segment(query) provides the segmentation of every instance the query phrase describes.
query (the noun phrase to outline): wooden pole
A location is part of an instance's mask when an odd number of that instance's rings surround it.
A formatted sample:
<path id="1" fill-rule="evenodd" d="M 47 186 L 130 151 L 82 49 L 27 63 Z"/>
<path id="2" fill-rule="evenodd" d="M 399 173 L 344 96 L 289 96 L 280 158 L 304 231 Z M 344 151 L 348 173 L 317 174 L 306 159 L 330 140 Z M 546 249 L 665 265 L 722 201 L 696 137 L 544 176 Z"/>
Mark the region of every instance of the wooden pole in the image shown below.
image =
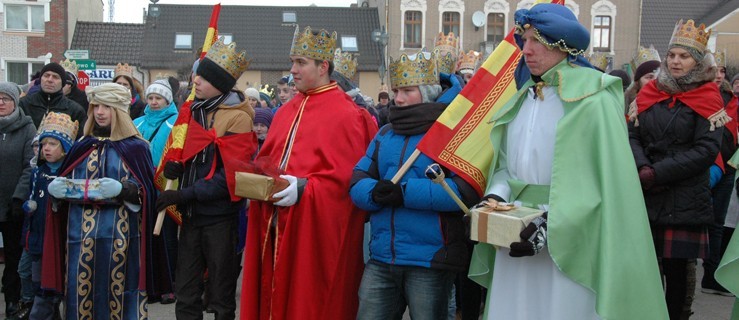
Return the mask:
<path id="1" fill-rule="evenodd" d="M 415 149 L 408 159 L 401 167 L 396 173 L 391 180 L 396 185 L 399 181 L 410 168 L 413 163 L 417 160 L 421 153 L 418 149 Z"/>
<path id="2" fill-rule="evenodd" d="M 163 210 L 158 213 L 154 228 L 153 233 L 156 236 L 160 235 L 162 226 L 163 226 L 163 222 L 166 214 L 166 210 L 167 209 Z M 166 185 L 164 190 L 170 190 L 172 186 L 173 182 L 173 180 L 167 179 Z"/>

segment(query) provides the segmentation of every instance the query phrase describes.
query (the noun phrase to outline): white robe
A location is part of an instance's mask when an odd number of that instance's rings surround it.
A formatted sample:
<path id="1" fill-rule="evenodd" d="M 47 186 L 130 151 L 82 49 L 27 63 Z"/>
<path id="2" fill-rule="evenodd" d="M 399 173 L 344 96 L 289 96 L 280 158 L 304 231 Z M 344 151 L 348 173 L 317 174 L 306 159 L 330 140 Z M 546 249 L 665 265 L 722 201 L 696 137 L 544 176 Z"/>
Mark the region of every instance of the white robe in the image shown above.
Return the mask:
<path id="1" fill-rule="evenodd" d="M 583 286 L 574 282 L 559 270 L 546 249 L 533 257 L 514 258 L 509 256 L 509 249 L 500 248 L 496 253 L 492 282 L 489 286 L 488 299 L 488 319 L 523 319 L 599 319 L 595 310 L 595 294 Z M 551 181 L 556 129 L 557 124 L 564 114 L 564 109 L 554 87 L 544 87 L 543 92 L 545 97 L 543 101 L 536 98 L 532 90 L 530 90 L 517 115 L 508 125 L 501 152 L 499 157 L 501 166 L 495 173 L 486 194 L 497 194 L 508 201 L 511 191 L 506 180 L 511 178 L 534 184 L 549 185 Z M 543 205 L 542 209 L 546 210 L 549 205 Z"/>

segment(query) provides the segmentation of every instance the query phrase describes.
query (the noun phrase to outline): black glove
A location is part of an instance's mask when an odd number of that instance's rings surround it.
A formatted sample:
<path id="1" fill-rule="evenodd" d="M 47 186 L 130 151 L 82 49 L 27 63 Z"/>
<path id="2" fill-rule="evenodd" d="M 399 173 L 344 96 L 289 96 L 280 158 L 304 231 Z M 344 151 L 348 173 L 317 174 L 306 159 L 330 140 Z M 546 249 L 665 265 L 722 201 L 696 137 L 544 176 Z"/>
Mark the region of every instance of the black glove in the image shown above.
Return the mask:
<path id="1" fill-rule="evenodd" d="M 137 185 L 129 181 L 125 181 L 121 183 L 122 187 L 120 194 L 116 198 L 120 201 L 124 201 L 129 202 L 135 204 L 140 204 L 141 200 L 139 196 L 139 191 Z"/>
<path id="2" fill-rule="evenodd" d="M 532 256 L 540 252 L 547 244 L 547 212 L 544 212 L 542 216 L 536 218 L 530 222 L 525 229 L 521 231 L 520 236 L 522 240 L 521 242 L 515 242 L 511 243 L 509 256 L 514 257 Z"/>
<path id="3" fill-rule="evenodd" d="M 396 184 L 389 180 L 379 180 L 375 186 L 372 191 L 372 197 L 373 201 L 381 205 L 386 206 L 397 207 L 402 206 L 404 201 L 403 196 L 403 192 L 402 187 L 398 184 Z"/>
<path id="4" fill-rule="evenodd" d="M 159 194 L 156 203 L 156 208 L 157 212 L 164 211 L 168 206 L 175 205 L 184 204 L 184 200 L 180 192 L 176 190 L 166 190 Z"/>
<path id="5" fill-rule="evenodd" d="M 21 220 L 22 221 L 24 217 L 23 202 L 22 200 L 13 198 L 12 203 L 11 210 L 10 214 L 11 220 L 17 221 Z"/>
<path id="6" fill-rule="evenodd" d="M 165 178 L 172 180 L 180 178 L 184 173 L 184 167 L 181 163 L 173 161 L 168 161 L 165 165 L 163 170 L 163 174 Z"/>

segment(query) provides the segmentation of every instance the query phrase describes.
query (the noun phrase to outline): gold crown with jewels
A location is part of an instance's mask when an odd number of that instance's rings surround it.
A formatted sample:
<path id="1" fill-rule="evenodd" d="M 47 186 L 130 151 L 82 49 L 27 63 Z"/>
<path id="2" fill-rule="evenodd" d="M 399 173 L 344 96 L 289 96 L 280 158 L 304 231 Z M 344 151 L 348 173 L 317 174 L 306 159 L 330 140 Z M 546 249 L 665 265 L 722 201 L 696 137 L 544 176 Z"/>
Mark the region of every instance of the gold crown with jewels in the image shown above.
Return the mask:
<path id="1" fill-rule="evenodd" d="M 478 68 L 480 61 L 480 53 L 473 50 L 471 50 L 465 54 L 464 53 L 460 55 L 459 59 L 458 70 L 467 69 L 475 70 Z"/>
<path id="2" fill-rule="evenodd" d="M 684 23 L 682 19 L 676 24 L 670 43 L 670 45 L 676 44 L 696 49 L 700 52 L 705 52 L 709 38 L 710 38 L 711 30 L 706 28 L 705 24 L 701 24 L 696 28 L 695 23 L 691 18 Z"/>
<path id="3" fill-rule="evenodd" d="M 588 62 L 589 60 L 590 64 L 602 71 L 605 72 L 608 66 L 608 59 L 606 54 L 599 52 L 593 52 L 588 58 Z"/>
<path id="4" fill-rule="evenodd" d="M 73 74 L 76 76 L 79 70 L 76 61 L 68 59 L 64 60 L 59 63 L 64 69 L 64 70 Z"/>
<path id="5" fill-rule="evenodd" d="M 292 46 L 290 51 L 290 55 L 303 56 L 312 59 L 322 61 L 333 61 L 337 38 L 337 33 L 335 32 L 329 33 L 326 29 L 321 29 L 314 34 L 310 26 L 306 27 L 302 33 L 300 32 L 299 27 L 296 26 Z"/>
<path id="6" fill-rule="evenodd" d="M 235 79 L 239 79 L 242 74 L 249 66 L 250 62 L 247 58 L 246 52 L 244 51 L 237 52 L 236 47 L 236 43 L 232 41 L 228 45 L 224 44 L 224 37 L 220 37 L 211 47 L 204 57 L 207 58 L 215 63 L 229 74 Z"/>
<path id="7" fill-rule="evenodd" d="M 721 49 L 723 50 L 718 50 L 717 49 L 715 53 L 713 53 L 716 64 L 719 67 L 724 67 L 724 69 L 727 65 L 726 53 L 725 49 Z"/>
<path id="8" fill-rule="evenodd" d="M 132 79 L 133 79 L 133 68 L 127 63 L 123 63 L 125 64 L 118 63 L 114 69 L 114 73 L 115 77 L 122 76 L 126 76 Z"/>
<path id="9" fill-rule="evenodd" d="M 631 65 L 633 70 L 636 70 L 639 66 L 645 62 L 650 61 L 661 61 L 659 53 L 651 44 L 648 49 L 642 46 L 639 46 L 636 56 L 632 60 Z"/>
<path id="10" fill-rule="evenodd" d="M 425 53 L 422 51 L 416 54 L 414 59 L 404 53 L 394 62 L 391 56 L 389 67 L 391 87 L 394 89 L 403 87 L 439 84 L 439 77 L 436 60 L 435 53 Z M 425 55 L 429 54 L 428 59 Z"/>
<path id="11" fill-rule="evenodd" d="M 336 48 L 333 62 L 334 64 L 334 70 L 335 70 L 344 76 L 349 79 L 353 79 L 358 65 L 356 57 L 352 53 L 346 52 L 342 52 L 340 48 Z"/>
<path id="12" fill-rule="evenodd" d="M 63 113 L 53 112 L 49 112 L 41 121 L 37 134 L 49 135 L 59 139 L 64 139 L 69 143 L 73 143 L 77 134 L 78 128 L 78 121 L 73 121 L 69 115 Z"/>
<path id="13" fill-rule="evenodd" d="M 455 36 L 453 32 L 450 32 L 446 35 L 441 31 L 436 38 L 435 43 L 434 51 L 436 54 L 437 63 L 439 64 L 438 72 L 442 72 L 451 74 L 455 71 L 459 52 L 459 38 Z"/>

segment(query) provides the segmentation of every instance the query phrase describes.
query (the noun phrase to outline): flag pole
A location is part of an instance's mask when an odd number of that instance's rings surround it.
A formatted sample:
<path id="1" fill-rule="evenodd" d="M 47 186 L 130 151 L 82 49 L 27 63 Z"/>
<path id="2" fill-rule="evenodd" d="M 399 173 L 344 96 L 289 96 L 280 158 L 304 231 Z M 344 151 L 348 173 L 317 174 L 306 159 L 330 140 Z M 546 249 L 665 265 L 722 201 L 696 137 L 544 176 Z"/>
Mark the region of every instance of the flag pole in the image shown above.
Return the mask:
<path id="1" fill-rule="evenodd" d="M 420 150 L 416 149 L 415 149 L 408 159 L 401 167 L 396 173 L 391 180 L 396 185 L 399 181 L 410 168 L 411 166 L 417 159 L 420 155 L 421 154 Z"/>

